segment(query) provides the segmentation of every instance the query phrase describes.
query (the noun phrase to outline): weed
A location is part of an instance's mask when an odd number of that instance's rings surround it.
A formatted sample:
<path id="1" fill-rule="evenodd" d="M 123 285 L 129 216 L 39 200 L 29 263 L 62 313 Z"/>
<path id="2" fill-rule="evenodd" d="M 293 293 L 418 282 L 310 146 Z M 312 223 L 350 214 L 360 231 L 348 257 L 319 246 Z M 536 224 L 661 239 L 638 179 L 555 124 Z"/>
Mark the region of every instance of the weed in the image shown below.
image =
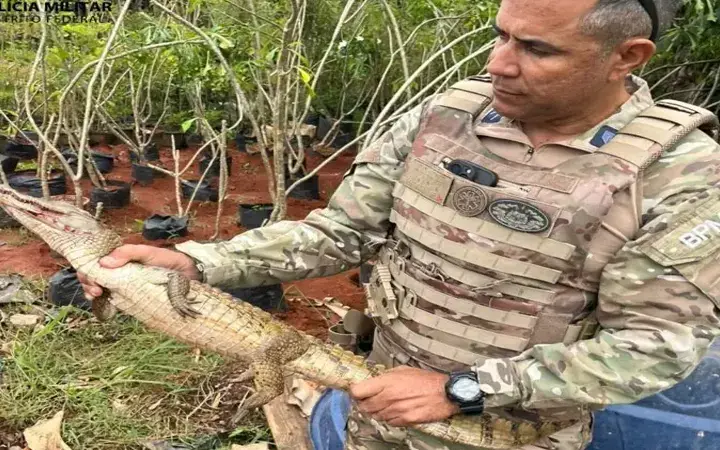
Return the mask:
<path id="1" fill-rule="evenodd" d="M 86 313 L 71 307 L 48 311 L 46 324 L 33 330 L 7 329 L 0 331 L 0 343 L 7 353 L 2 365 L 0 397 L 0 422 L 6 428 L 21 430 L 64 409 L 63 438 L 71 448 L 93 449 L 144 449 L 143 442 L 168 440 L 189 443 L 195 448 L 216 448 L 224 442 L 245 443 L 267 438 L 270 433 L 258 413 L 230 436 L 222 430 L 223 417 L 231 415 L 233 411 L 222 411 L 222 402 L 203 404 L 209 398 L 221 398 L 223 371 L 228 370 L 219 356 L 212 354 L 197 354 L 188 346 L 165 336 L 148 330 L 134 319 L 122 316 L 104 323 L 97 323 Z M 39 286 L 31 284 L 27 289 L 40 290 Z M 213 447 L 205 447 L 211 440 Z"/>

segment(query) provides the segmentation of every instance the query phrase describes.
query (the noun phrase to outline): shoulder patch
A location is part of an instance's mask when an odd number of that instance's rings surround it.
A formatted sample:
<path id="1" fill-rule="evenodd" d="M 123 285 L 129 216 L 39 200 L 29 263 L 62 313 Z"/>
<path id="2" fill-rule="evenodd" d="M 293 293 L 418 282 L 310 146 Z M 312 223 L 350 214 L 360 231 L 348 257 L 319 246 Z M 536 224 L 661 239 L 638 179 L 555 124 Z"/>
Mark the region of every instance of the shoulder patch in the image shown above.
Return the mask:
<path id="1" fill-rule="evenodd" d="M 497 123 L 501 121 L 502 117 L 502 116 L 493 109 L 492 109 L 482 118 L 481 123 Z"/>
<path id="2" fill-rule="evenodd" d="M 694 202 L 689 208 L 670 222 L 665 230 L 659 232 L 657 237 L 645 244 L 643 250 L 653 259 L 664 266 L 689 263 L 702 259 L 720 250 L 720 195 L 718 190 L 713 190 L 714 192 L 702 200 Z"/>
<path id="3" fill-rule="evenodd" d="M 595 135 L 590 142 L 590 144 L 598 148 L 599 148 L 608 143 L 617 135 L 618 131 L 616 129 L 606 125 L 603 125 L 598 131 Z"/>

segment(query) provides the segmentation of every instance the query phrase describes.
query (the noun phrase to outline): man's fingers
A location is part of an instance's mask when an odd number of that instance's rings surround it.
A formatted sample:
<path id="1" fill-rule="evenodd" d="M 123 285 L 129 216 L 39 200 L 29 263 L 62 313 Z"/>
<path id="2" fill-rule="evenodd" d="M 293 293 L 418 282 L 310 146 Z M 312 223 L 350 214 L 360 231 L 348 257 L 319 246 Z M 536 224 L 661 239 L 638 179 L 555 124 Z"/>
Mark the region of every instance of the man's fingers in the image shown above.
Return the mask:
<path id="1" fill-rule="evenodd" d="M 100 265 L 106 268 L 117 268 L 122 266 L 131 261 L 146 262 L 151 258 L 151 255 L 148 246 L 126 244 L 114 250 L 109 254 L 99 260 Z"/>
<path id="2" fill-rule="evenodd" d="M 386 384 L 387 383 L 382 375 L 377 377 L 368 379 L 350 386 L 349 393 L 356 400 L 361 400 L 376 395 L 382 391 Z"/>
<path id="3" fill-rule="evenodd" d="M 390 406 L 388 401 L 381 395 L 377 395 L 358 402 L 358 406 L 359 410 L 365 413 L 371 414 L 375 414 L 381 411 L 386 409 Z"/>

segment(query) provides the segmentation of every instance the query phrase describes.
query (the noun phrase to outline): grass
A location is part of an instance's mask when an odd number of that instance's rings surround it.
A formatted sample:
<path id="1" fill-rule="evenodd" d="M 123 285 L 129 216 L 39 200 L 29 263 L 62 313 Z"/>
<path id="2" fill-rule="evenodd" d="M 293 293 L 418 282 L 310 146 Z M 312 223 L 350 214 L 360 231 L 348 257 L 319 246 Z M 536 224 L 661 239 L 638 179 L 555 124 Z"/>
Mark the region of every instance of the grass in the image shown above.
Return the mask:
<path id="1" fill-rule="evenodd" d="M 45 325 L 32 329 L 20 329 L 0 325 L 0 345 L 6 353 L 0 352 L 0 431 L 20 431 L 42 419 L 47 419 L 61 409 L 65 411 L 62 437 L 72 449 L 148 449 L 144 442 L 170 440 L 194 449 L 224 449 L 235 443 L 242 444 L 271 439 L 261 413 L 252 413 L 244 426 L 233 431 L 222 428 L 248 390 L 223 381 L 238 373 L 216 355 L 196 352 L 188 346 L 147 329 L 134 319 L 119 315 L 109 322 L 99 323 L 89 314 L 71 307 L 47 310 Z M 12 306 L 15 312 L 38 314 L 40 307 L 31 305 Z M 36 280 L 25 287 L 36 293 L 44 287 Z M 2 310 L 10 315 L 10 307 Z"/>

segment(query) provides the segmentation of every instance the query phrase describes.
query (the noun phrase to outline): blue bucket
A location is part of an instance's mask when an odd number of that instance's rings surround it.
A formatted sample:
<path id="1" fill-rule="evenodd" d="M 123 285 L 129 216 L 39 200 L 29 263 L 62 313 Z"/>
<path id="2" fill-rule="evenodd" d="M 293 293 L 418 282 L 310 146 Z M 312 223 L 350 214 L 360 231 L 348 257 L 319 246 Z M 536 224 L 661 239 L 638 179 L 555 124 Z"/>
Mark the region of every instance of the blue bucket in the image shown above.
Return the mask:
<path id="1" fill-rule="evenodd" d="M 682 382 L 665 391 L 637 402 L 631 405 L 613 405 L 595 413 L 593 441 L 587 450 L 713 450 L 720 449 L 720 341 L 713 344 L 705 357 L 694 371 Z"/>
<path id="2" fill-rule="evenodd" d="M 327 389 L 321 396 L 314 406 L 310 416 L 309 427 L 309 434 L 314 450 L 344 450 L 346 434 L 346 425 L 351 406 L 349 394 L 341 390 L 331 389 Z"/>

